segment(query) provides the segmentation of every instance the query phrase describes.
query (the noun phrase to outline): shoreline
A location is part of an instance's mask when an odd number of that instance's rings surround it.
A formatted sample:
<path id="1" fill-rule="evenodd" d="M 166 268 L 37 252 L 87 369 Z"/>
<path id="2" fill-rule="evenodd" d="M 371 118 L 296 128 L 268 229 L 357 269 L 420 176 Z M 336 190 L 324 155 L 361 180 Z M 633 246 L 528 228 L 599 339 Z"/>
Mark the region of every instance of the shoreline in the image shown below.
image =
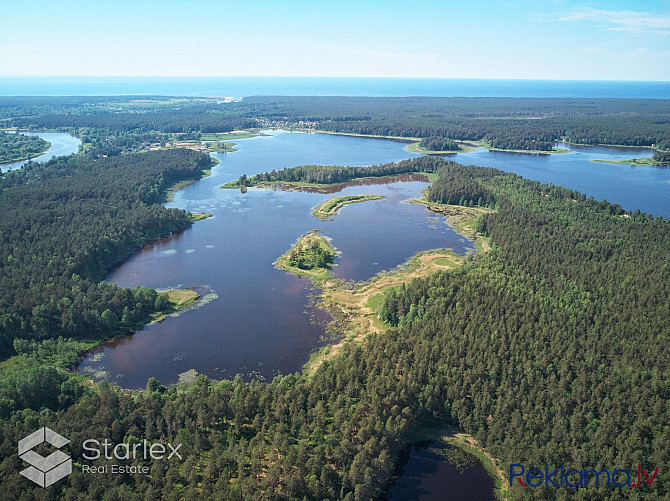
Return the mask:
<path id="1" fill-rule="evenodd" d="M 555 148 L 551 151 L 539 150 L 507 149 L 488 147 L 481 141 L 467 140 L 455 140 L 462 148 L 463 144 L 472 149 L 456 151 L 433 152 L 421 149 L 421 151 L 412 149 L 413 143 L 419 143 L 423 138 L 400 136 L 380 135 L 357 133 L 330 131 L 318 129 L 296 128 L 291 129 L 298 132 L 344 136 L 388 140 L 409 143 L 405 148 L 408 151 L 415 153 L 430 155 L 452 155 L 460 153 L 466 153 L 480 147 L 490 151 L 527 154 L 536 154 L 546 155 L 570 153 L 572 150 L 561 148 Z M 654 151 L 660 151 L 654 146 L 637 146 L 610 144 L 601 143 L 593 144 L 576 143 L 565 140 L 559 140 L 558 144 L 562 143 L 570 146 L 591 147 L 621 148 L 634 149 L 648 149 Z"/>
<path id="2" fill-rule="evenodd" d="M 379 320 L 378 313 L 387 291 L 399 287 L 415 278 L 423 278 L 440 271 L 446 271 L 461 266 L 467 258 L 456 254 L 452 249 L 433 249 L 418 252 L 406 262 L 388 272 L 382 272 L 369 280 L 352 285 L 341 279 L 331 276 L 331 266 L 314 270 L 303 270 L 279 264 L 281 260 L 286 260 L 314 230 L 299 238 L 293 246 L 274 263 L 276 267 L 299 277 L 307 278 L 322 291 L 318 296 L 317 307 L 329 312 L 334 318 L 325 331 L 340 333 L 341 339 L 336 343 L 326 345 L 311 355 L 309 361 L 302 367 L 302 374 L 308 378 L 326 361 L 336 356 L 345 343 L 362 343 L 369 334 L 382 334 L 392 327 Z M 497 459 L 476 442 L 473 436 L 463 432 L 458 427 L 418 431 L 405 443 L 406 447 L 422 440 L 441 441 L 458 448 L 478 459 L 494 483 L 494 495 L 500 499 L 506 499 L 506 492 L 504 474 Z M 477 234 L 475 229 L 477 222 L 482 215 L 494 211 L 481 207 L 469 207 L 434 203 L 423 198 L 406 201 L 425 206 L 427 211 L 447 217 L 446 224 L 465 237 L 474 241 L 476 254 L 482 254 L 491 250 L 493 245 L 490 239 Z M 327 238 L 316 231 L 318 238 L 328 242 Z"/>
<path id="3" fill-rule="evenodd" d="M 415 278 L 424 278 L 435 272 L 448 270 L 462 265 L 468 257 L 458 255 L 451 249 L 440 248 L 420 251 L 391 271 L 382 271 L 367 281 L 355 283 L 352 287 L 343 280 L 329 276 L 313 284 L 321 289 L 317 306 L 329 312 L 335 320 L 330 324 L 339 325 L 338 329 L 343 333 L 343 338 L 337 344 L 328 344 L 312 354 L 303 367 L 303 373 L 309 377 L 324 361 L 335 356 L 344 343 L 360 342 L 369 334 L 385 332 L 390 327 L 378 318 L 378 311 L 381 307 L 385 292 L 406 283 Z M 494 248 L 491 239 L 477 234 L 475 228 L 477 221 L 483 214 L 494 211 L 481 207 L 470 207 L 436 204 L 424 199 L 414 199 L 407 202 L 426 206 L 427 211 L 446 217 L 446 224 L 474 243 L 475 253 L 480 254 L 488 252 Z"/>
<path id="4" fill-rule="evenodd" d="M 70 370 L 80 376 L 92 377 L 92 374 L 83 374 L 79 372 L 78 367 L 86 355 L 92 350 L 104 343 L 129 335 L 134 335 L 152 324 L 163 321 L 169 316 L 177 314 L 199 306 L 201 299 L 200 294 L 191 289 L 152 289 L 160 295 L 165 295 L 168 299 L 169 303 L 167 307 L 149 315 L 142 327 L 130 332 L 124 332 L 97 340 L 89 340 L 84 349 L 77 354 L 77 359 Z M 202 169 L 200 177 L 179 181 L 166 189 L 164 195 L 162 204 L 168 203 L 172 201 L 176 192 L 202 179 L 211 175 L 211 169 L 221 162 L 210 156 L 211 165 L 209 169 Z M 193 213 L 189 212 L 191 225 L 198 221 L 212 217 L 212 214 L 202 213 Z M 153 241 L 146 241 L 140 247 L 122 261 L 124 261 Z M 117 262 L 111 269 L 119 265 Z"/>
<path id="5" fill-rule="evenodd" d="M 31 160 L 31 159 L 36 158 L 45 154 L 51 146 L 50 142 L 49 145 L 46 150 L 40 153 L 30 156 L 26 157 L 22 157 L 6 161 L 0 162 L 0 169 L 5 165 L 13 164 L 13 163 Z"/>
<path id="6" fill-rule="evenodd" d="M 0 161 L 0 171 L 3 166 L 19 162 L 27 161 L 41 156 L 48 152 L 48 151 L 53 145 L 51 142 L 37 135 L 42 141 L 46 142 L 46 148 L 40 152 L 33 154 L 26 155 L 7 160 Z M 20 135 L 25 136 L 19 129 L 14 129 L 15 131 L 13 135 Z M 12 129 L 0 129 L 0 132 L 8 133 L 12 131 Z M 35 136 L 31 134 L 31 136 Z"/>
<path id="7" fill-rule="evenodd" d="M 670 162 L 656 162 L 651 158 L 646 157 L 642 158 L 636 158 L 617 160 L 593 159 L 589 160 L 592 162 L 607 164 L 622 165 L 643 166 L 662 167 L 670 167 Z"/>
<path id="8" fill-rule="evenodd" d="M 570 153 L 570 150 L 565 149 L 555 148 L 551 151 L 537 150 L 505 149 L 487 147 L 482 141 L 462 140 L 454 140 L 464 149 L 460 150 L 433 152 L 433 151 L 416 148 L 412 149 L 415 144 L 420 142 L 423 138 L 396 136 L 377 135 L 357 133 L 340 132 L 315 129 L 304 129 L 296 128 L 295 130 L 299 132 L 355 137 L 386 140 L 409 143 L 405 148 L 408 151 L 415 153 L 429 155 L 452 155 L 460 153 L 467 153 L 474 150 L 479 147 L 492 151 L 527 154 L 543 154 L 545 155 Z M 571 144 L 566 142 L 564 144 Z"/>
<path id="9" fill-rule="evenodd" d="M 506 481 L 505 474 L 500 465 L 500 460 L 496 458 L 477 442 L 473 435 L 462 432 L 456 425 L 447 425 L 421 430 L 416 432 L 410 437 L 410 441 L 405 445 L 412 446 L 422 441 L 441 442 L 459 448 L 464 452 L 477 458 L 487 473 L 494 483 L 493 493 L 496 498 L 503 500 L 507 499 L 507 492 L 509 488 Z"/>
<path id="10" fill-rule="evenodd" d="M 332 197 L 318 205 L 312 211 L 311 215 L 324 221 L 327 220 L 332 220 L 344 206 L 352 204 L 384 199 L 386 197 L 379 195 L 363 194 L 365 195 L 354 195 L 337 197 Z"/>

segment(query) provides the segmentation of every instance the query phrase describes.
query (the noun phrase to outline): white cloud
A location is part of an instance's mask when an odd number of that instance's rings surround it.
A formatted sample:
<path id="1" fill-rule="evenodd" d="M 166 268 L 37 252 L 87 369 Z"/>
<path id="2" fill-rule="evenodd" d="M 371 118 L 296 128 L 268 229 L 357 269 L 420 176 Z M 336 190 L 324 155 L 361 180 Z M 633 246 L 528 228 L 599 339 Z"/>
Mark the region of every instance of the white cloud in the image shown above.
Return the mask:
<path id="1" fill-rule="evenodd" d="M 559 18 L 559 21 L 573 21 L 586 20 L 595 21 L 605 24 L 600 25 L 611 31 L 621 31 L 652 33 L 670 35 L 670 14 L 656 14 L 645 12 L 641 12 L 624 10 L 616 11 L 587 8 L 582 8 L 566 16 Z"/>

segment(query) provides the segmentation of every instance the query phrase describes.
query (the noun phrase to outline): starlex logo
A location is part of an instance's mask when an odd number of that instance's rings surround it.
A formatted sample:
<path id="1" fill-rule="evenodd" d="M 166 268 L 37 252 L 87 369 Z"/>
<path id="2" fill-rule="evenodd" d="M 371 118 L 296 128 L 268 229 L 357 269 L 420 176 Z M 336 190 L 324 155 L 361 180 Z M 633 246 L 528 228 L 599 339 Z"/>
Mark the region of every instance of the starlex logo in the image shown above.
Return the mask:
<path id="1" fill-rule="evenodd" d="M 99 459 L 106 462 L 94 464 L 80 463 L 81 472 L 89 474 L 149 474 L 150 468 L 145 464 L 128 464 L 123 462 L 136 460 L 145 461 L 167 459 L 183 460 L 179 451 L 182 444 L 163 443 L 159 442 L 153 443 L 145 439 L 138 443 L 123 442 L 115 444 L 107 439 L 101 441 L 94 439 L 88 439 L 83 442 L 82 447 L 86 452 L 82 454 L 83 459 L 95 461 Z M 23 476 L 42 487 L 47 487 L 66 477 L 72 472 L 73 466 L 72 458 L 59 449 L 71 441 L 47 427 L 43 427 L 18 441 L 18 455 L 20 459 L 28 463 L 29 467 L 19 472 Z M 44 443 L 46 443 L 58 449 L 45 457 L 34 449 Z"/>
<path id="2" fill-rule="evenodd" d="M 19 473 L 42 487 L 47 487 L 70 474 L 72 471 L 72 461 L 70 457 L 62 451 L 58 450 L 45 457 L 32 450 L 39 445 L 45 442 L 58 449 L 69 443 L 69 440 L 47 427 L 43 427 L 18 441 L 18 450 L 19 458 L 31 465 Z"/>
<path id="3" fill-rule="evenodd" d="M 637 483 L 631 483 L 631 469 L 618 469 L 611 472 L 605 469 L 600 470 L 592 469 L 565 469 L 563 464 L 552 472 L 546 463 L 543 469 L 537 468 L 531 468 L 526 473 L 526 468 L 520 464 L 511 464 L 509 482 L 510 487 L 514 486 L 513 479 L 517 481 L 520 486 L 544 487 L 598 487 L 602 485 L 618 487 L 629 487 L 634 488 L 641 487 L 643 480 L 651 487 L 659 471 L 659 466 L 654 471 L 650 476 L 638 463 L 637 468 Z"/>

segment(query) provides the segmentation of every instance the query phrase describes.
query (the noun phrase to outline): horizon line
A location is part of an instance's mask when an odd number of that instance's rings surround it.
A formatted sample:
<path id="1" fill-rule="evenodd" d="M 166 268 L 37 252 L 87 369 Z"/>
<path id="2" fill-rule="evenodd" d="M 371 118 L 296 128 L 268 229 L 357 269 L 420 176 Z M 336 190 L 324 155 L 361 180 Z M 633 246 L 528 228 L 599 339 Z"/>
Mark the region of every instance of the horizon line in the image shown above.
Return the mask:
<path id="1" fill-rule="evenodd" d="M 381 76 L 330 76 L 296 75 L 289 76 L 283 75 L 220 75 L 216 76 L 190 75 L 0 75 L 0 78 L 115 78 L 141 78 L 208 79 L 235 78 L 265 78 L 288 79 L 353 79 L 406 80 L 463 80 L 496 81 L 526 81 L 531 82 L 535 81 L 552 82 L 621 82 L 670 83 L 670 80 L 649 80 L 615 79 L 598 78 L 584 79 L 538 78 L 521 78 L 471 77 L 433 77 Z"/>

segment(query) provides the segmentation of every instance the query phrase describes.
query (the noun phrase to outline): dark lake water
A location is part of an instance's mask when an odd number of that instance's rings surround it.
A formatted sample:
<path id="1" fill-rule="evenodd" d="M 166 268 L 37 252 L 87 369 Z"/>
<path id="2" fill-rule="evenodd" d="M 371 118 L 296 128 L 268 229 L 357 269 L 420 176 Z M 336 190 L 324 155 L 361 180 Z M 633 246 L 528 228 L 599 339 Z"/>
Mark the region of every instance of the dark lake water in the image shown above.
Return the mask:
<path id="1" fill-rule="evenodd" d="M 324 343 L 322 337 L 329 315 L 309 305 L 315 293 L 306 279 L 297 278 L 275 268 L 272 263 L 292 245 L 299 236 L 316 227 L 330 238 L 340 253 L 333 273 L 340 278 L 358 281 L 369 279 L 380 271 L 393 269 L 420 250 L 447 246 L 462 254 L 471 249 L 471 244 L 444 224 L 444 219 L 427 213 L 423 207 L 406 203 L 428 185 L 424 182 L 405 178 L 389 184 L 338 186 L 341 194 L 376 193 L 386 199 L 347 206 L 331 221 L 321 221 L 309 215 L 313 207 L 333 195 L 317 193 L 250 189 L 246 194 L 218 187 L 238 177 L 308 163 L 364 166 L 415 157 L 399 142 L 319 134 L 275 132 L 268 136 L 238 141 L 238 152 L 216 155 L 222 163 L 213 169 L 212 175 L 179 192 L 170 206 L 214 214 L 213 218 L 201 221 L 182 233 L 150 245 L 113 271 L 106 280 L 125 287 L 134 286 L 196 288 L 210 301 L 206 305 L 97 348 L 81 361 L 80 370 L 110 379 L 124 387 L 141 388 L 152 375 L 165 384 L 176 382 L 180 374 L 192 369 L 215 378 L 242 376 L 268 379 L 280 373 L 298 372 L 311 353 Z M 545 182 L 564 185 L 622 205 L 625 209 L 639 209 L 657 215 L 670 216 L 670 169 L 594 163 L 591 158 L 612 159 L 651 156 L 652 150 L 562 146 L 573 151 L 551 156 L 490 152 L 481 149 L 452 157 L 461 163 L 491 166 Z"/>
<path id="2" fill-rule="evenodd" d="M 36 135 L 50 142 L 52 144 L 45 153 L 30 160 L 37 162 L 43 162 L 49 160 L 54 156 L 60 156 L 72 154 L 77 152 L 81 142 L 78 138 L 66 133 L 23 133 L 29 135 Z M 7 170 L 17 169 L 27 162 L 27 160 L 9 163 L 0 164 L 0 170 L 6 171 Z"/>
<path id="3" fill-rule="evenodd" d="M 346 206 L 333 221 L 320 221 L 310 215 L 312 208 L 333 195 L 328 194 L 250 189 L 246 194 L 218 187 L 237 177 L 305 163 L 363 165 L 395 161 L 416 156 L 404 150 L 402 144 L 388 141 L 280 132 L 271 136 L 239 141 L 238 152 L 217 155 L 222 163 L 213 169 L 211 176 L 179 192 L 170 206 L 214 214 L 213 218 L 201 221 L 182 233 L 146 247 L 108 275 L 107 280 L 125 287 L 198 287 L 213 300 L 209 304 L 97 348 L 80 363 L 80 371 L 94 373 L 128 388 L 143 388 L 151 375 L 165 384 L 177 382 L 179 374 L 192 369 L 215 378 L 232 377 L 238 374 L 269 379 L 277 374 L 298 371 L 321 342 L 328 314 L 310 306 L 310 295 L 315 294 L 308 280 L 298 278 L 276 269 L 272 263 L 303 234 L 316 227 L 332 239 L 332 243 L 340 252 L 334 272 L 337 277 L 360 281 L 401 264 L 418 251 L 447 246 L 462 254 L 472 248 L 470 243 L 444 223 L 444 219 L 427 213 L 423 206 L 404 203 L 429 185 L 425 182 L 406 180 L 389 184 L 359 185 L 342 188 L 341 194 L 376 193 L 386 199 Z"/>
<path id="4" fill-rule="evenodd" d="M 493 480 L 477 458 L 441 441 L 427 442 L 412 445 L 401 457 L 394 482 L 387 490 L 387 494 L 381 498 L 385 501 L 495 501 Z"/>

